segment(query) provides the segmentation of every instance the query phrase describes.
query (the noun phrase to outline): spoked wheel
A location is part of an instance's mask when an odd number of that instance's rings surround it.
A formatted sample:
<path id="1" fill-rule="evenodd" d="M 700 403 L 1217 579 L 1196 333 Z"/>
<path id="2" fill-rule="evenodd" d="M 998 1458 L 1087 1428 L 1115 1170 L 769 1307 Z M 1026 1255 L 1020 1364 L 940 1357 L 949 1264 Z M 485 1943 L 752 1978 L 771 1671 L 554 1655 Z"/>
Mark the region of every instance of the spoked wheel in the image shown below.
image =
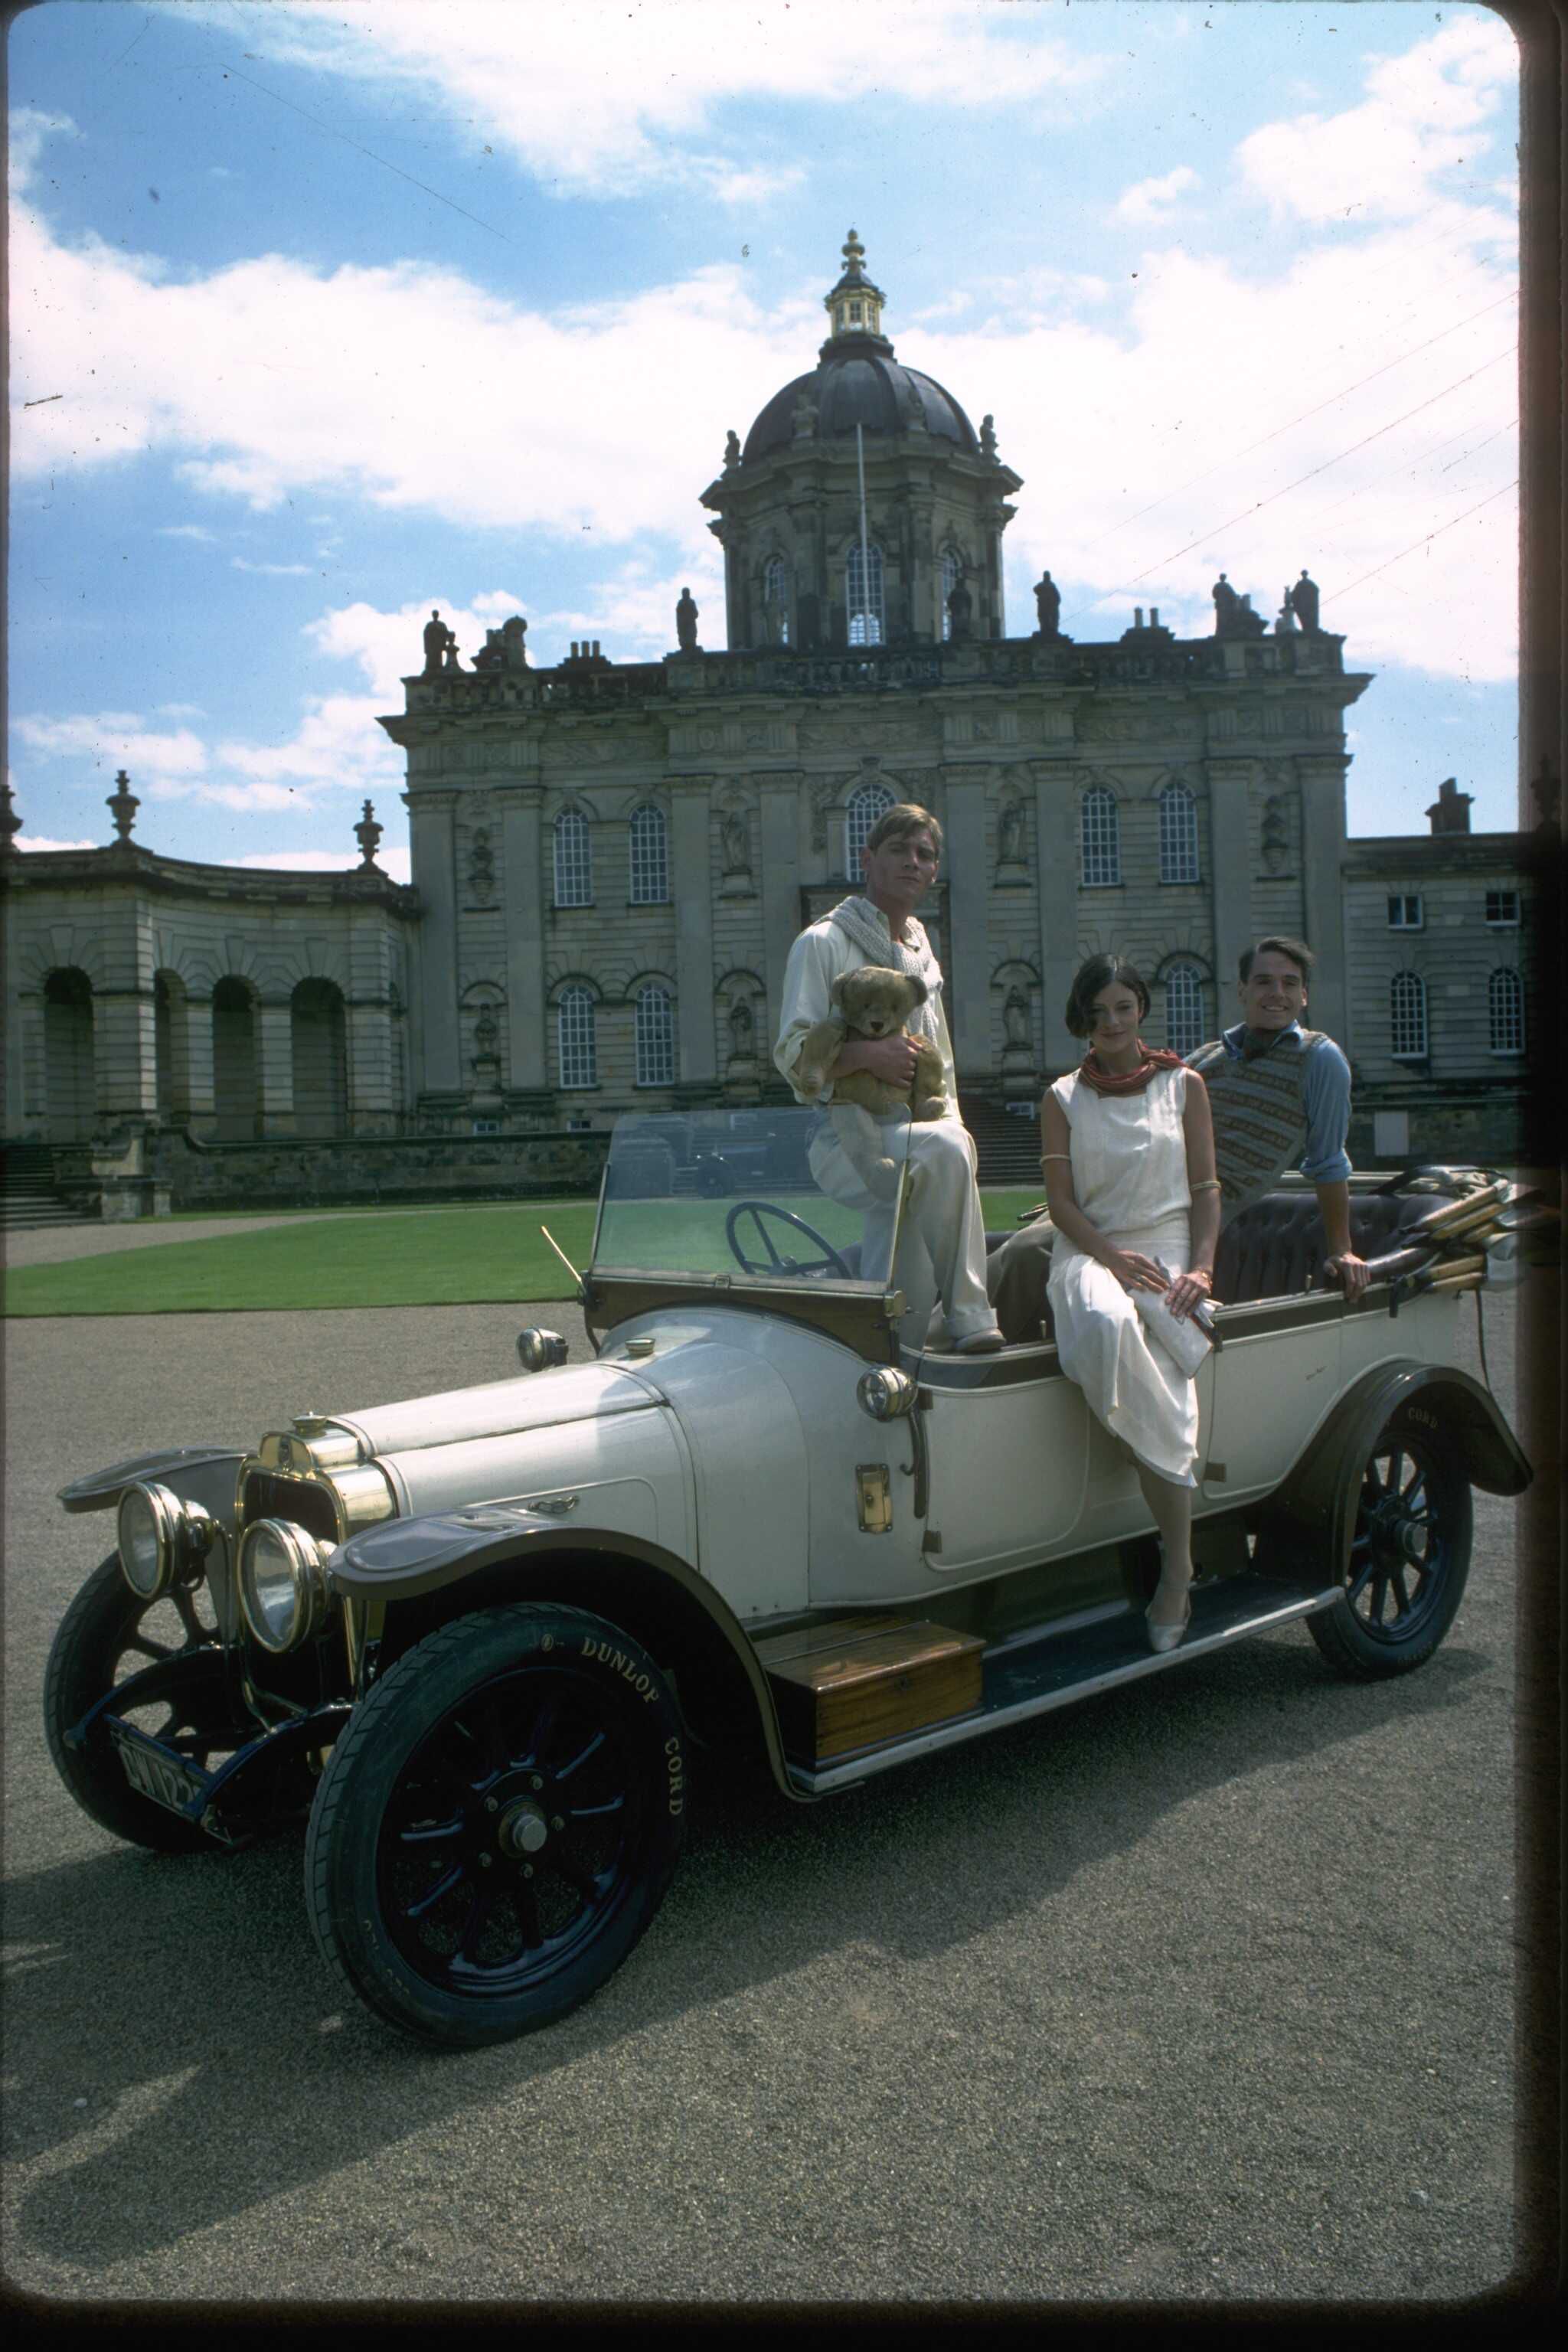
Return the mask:
<path id="1" fill-rule="evenodd" d="M 1462 1468 L 1436 1439 L 1394 1421 L 1380 1434 L 1364 1463 L 1342 1591 L 1334 1607 L 1309 1618 L 1309 1628 L 1325 1657 L 1340 1670 L 1363 1679 L 1398 1674 L 1424 1664 L 1442 1641 L 1458 1610 L 1468 1577 L 1472 1537 L 1472 1496 Z"/>
<path id="2" fill-rule="evenodd" d="M 319 1946 L 351 1990 L 388 2021 L 422 2039 L 465 2046 L 498 2041 L 550 2023 L 592 1994 L 625 1958 L 652 1919 L 673 1873 L 684 1834 L 685 1747 L 674 1702 L 654 1663 L 630 1637 L 587 1613 L 545 1604 L 490 1610 L 453 1622 L 409 1651 L 357 1708 L 321 1775 L 306 1845 L 306 1894 Z"/>
<path id="3" fill-rule="evenodd" d="M 218 1636 L 205 1587 L 176 1590 L 150 1602 L 131 1590 L 113 1554 L 90 1575 L 58 1628 L 47 1667 L 44 1700 L 46 1732 L 53 1760 L 73 1799 L 96 1822 L 118 1836 L 155 1851 L 176 1853 L 210 1848 L 212 1841 L 199 1829 L 132 1788 L 106 1727 L 100 1721 L 82 1749 L 68 1746 L 65 1735 L 114 1686 L 156 1665 L 163 1669 L 124 1718 L 202 1769 L 217 1754 L 230 1752 L 248 1735 L 234 1725 L 226 1706 Z"/>
<path id="4" fill-rule="evenodd" d="M 749 1199 L 737 1203 L 728 1213 L 725 1231 L 729 1246 L 744 1273 L 756 1276 L 781 1274 L 792 1276 L 832 1272 L 847 1279 L 852 1278 L 849 1266 L 829 1241 L 800 1217 L 770 1202 Z M 782 1254 L 768 1227 L 773 1221 L 804 1236 L 820 1254 L 809 1261 Z M 740 1237 L 743 1222 L 749 1220 L 756 1237 L 751 1244 L 765 1252 L 765 1257 L 749 1258 Z"/>

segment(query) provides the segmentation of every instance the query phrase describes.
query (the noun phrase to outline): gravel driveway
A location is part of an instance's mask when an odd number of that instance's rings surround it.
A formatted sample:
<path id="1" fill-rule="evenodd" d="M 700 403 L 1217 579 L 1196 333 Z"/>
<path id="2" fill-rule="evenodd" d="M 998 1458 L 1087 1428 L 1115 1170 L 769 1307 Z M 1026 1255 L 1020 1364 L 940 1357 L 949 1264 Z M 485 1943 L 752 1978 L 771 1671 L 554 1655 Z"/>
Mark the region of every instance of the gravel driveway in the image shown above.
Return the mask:
<path id="1" fill-rule="evenodd" d="M 507 1374 L 524 1309 L 470 1306 L 362 1313 L 22 1321 L 8 1332 L 5 2270 L 12 2289 L 74 2304 L 673 2304 L 1434 2302 L 1500 2290 L 1553 2216 L 1514 2164 L 1514 1506 L 1478 1496 L 1476 1558 L 1465 1606 L 1437 1658 L 1416 1676 L 1367 1688 L 1334 1681 L 1300 1628 L 921 1763 L 812 1809 L 754 1785 L 700 1787 L 689 1853 L 648 1937 L 600 1995 L 547 2034 L 477 2054 L 428 2055 L 342 2004 L 308 1933 L 298 1840 L 174 1861 L 120 1847 L 70 1804 L 44 1752 L 37 1705 L 47 1641 L 77 1583 L 113 1541 L 110 1521 L 64 1517 L 51 1497 L 65 1478 L 162 1441 L 254 1437 L 304 1409 L 355 1405 Z M 1512 1298 L 1487 1303 L 1492 1378 L 1508 1407 Z M 580 1320 L 548 1311 L 584 1353 Z"/>

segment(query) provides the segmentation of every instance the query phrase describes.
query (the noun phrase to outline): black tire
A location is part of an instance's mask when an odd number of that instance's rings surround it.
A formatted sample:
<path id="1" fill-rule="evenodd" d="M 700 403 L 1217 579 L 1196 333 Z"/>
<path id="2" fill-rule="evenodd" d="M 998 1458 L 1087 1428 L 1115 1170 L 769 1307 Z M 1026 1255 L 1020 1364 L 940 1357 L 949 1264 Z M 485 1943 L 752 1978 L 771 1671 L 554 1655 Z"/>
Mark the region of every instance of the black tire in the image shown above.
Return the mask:
<path id="1" fill-rule="evenodd" d="M 687 1770 L 681 1722 L 667 1685 L 642 1646 L 601 1619 L 563 1606 L 526 1604 L 489 1610 L 448 1623 L 405 1654 L 355 1709 L 322 1774 L 306 1835 L 306 1899 L 319 1948 L 346 1986 L 386 2021 L 422 2040 L 460 2047 L 498 2042 L 550 2024 L 595 1993 L 626 1957 L 651 1921 L 672 1877 L 684 1836 Z"/>
<path id="2" fill-rule="evenodd" d="M 128 1586 L 114 1554 L 94 1570 L 75 1598 L 56 1633 L 47 1665 L 44 1696 L 45 1727 L 50 1753 L 68 1790 L 88 1816 L 114 1835 L 153 1851 L 180 1853 L 211 1848 L 212 1841 L 199 1827 L 167 1811 L 130 1786 L 107 1731 L 100 1727 L 82 1750 L 67 1746 L 65 1736 L 115 1684 L 163 1658 L 193 1660 L 185 1686 L 132 1712 L 128 1719 L 202 1767 L 213 1751 L 232 1749 L 242 1737 L 215 1713 L 211 1698 L 216 1628 L 199 1612 L 204 1596 L 180 1591 L 149 1603 Z"/>
<path id="3" fill-rule="evenodd" d="M 1328 1663 L 1355 1679 L 1374 1679 L 1408 1672 L 1426 1662 L 1442 1642 L 1458 1609 L 1468 1576 L 1472 1541 L 1472 1492 L 1455 1451 L 1443 1449 L 1441 1435 L 1420 1433 L 1396 1417 L 1380 1433 L 1362 1466 L 1356 1517 L 1341 1594 L 1332 1607 L 1308 1619 L 1309 1629 Z"/>

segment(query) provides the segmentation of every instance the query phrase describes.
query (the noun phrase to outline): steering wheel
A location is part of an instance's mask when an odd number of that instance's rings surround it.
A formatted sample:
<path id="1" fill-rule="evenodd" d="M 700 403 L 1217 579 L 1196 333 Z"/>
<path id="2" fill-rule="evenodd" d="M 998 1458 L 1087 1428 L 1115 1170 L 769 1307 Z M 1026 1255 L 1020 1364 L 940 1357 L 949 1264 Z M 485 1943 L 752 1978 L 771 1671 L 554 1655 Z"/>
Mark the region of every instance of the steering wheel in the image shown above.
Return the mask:
<path id="1" fill-rule="evenodd" d="M 831 1272 L 852 1280 L 851 1269 L 827 1239 L 798 1216 L 764 1201 L 748 1200 L 737 1202 L 727 1214 L 725 1231 L 730 1249 L 743 1272 L 756 1276 L 781 1274 L 795 1276 Z M 806 1262 L 781 1255 L 764 1220 L 774 1220 L 805 1236 L 821 1253 L 821 1256 Z M 767 1254 L 764 1261 L 748 1258 L 737 1234 L 742 1219 L 749 1216 L 755 1228 L 758 1242 Z"/>

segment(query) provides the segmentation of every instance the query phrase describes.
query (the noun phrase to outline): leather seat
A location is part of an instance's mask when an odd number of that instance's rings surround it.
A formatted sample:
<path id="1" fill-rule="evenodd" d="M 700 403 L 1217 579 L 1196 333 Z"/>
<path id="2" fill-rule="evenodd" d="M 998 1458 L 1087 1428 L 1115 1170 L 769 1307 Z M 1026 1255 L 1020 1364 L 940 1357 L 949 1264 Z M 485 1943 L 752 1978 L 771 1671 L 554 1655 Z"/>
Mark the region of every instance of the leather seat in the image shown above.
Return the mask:
<path id="1" fill-rule="evenodd" d="M 1265 1194 L 1242 1212 L 1223 1230 L 1216 1253 L 1213 1291 L 1216 1302 L 1230 1305 L 1298 1294 L 1320 1283 L 1328 1248 L 1322 1220 L 1314 1192 L 1285 1189 Z M 1372 1264 L 1401 1248 L 1410 1232 L 1436 1205 L 1430 1193 L 1352 1193 L 1350 1205 L 1352 1242 L 1356 1253 Z"/>

